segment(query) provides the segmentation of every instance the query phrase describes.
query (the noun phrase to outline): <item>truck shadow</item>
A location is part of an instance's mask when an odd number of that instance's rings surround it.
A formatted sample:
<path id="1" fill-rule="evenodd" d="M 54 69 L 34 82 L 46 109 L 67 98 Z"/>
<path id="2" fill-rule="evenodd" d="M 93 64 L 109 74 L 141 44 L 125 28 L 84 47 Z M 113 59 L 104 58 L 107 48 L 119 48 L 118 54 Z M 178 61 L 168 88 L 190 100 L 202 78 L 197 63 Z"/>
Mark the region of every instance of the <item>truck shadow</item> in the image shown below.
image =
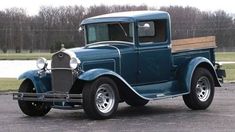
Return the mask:
<path id="1" fill-rule="evenodd" d="M 185 107 L 170 106 L 154 105 L 146 105 L 148 106 L 136 107 L 127 106 L 119 108 L 117 112 L 115 117 L 130 117 L 147 116 L 151 116 L 155 115 L 153 116 L 168 114 L 187 112 L 185 111 L 189 110 Z"/>
<path id="2" fill-rule="evenodd" d="M 171 114 L 175 115 L 181 113 L 186 113 L 190 110 L 185 107 L 186 106 L 168 105 L 149 105 L 141 107 L 133 107 L 125 105 L 123 106 L 124 105 L 120 106 L 115 114 L 111 119 L 123 119 L 135 117 L 138 118 L 146 117 L 159 116 L 167 116 L 165 115 Z M 75 120 L 79 121 L 84 120 L 90 120 L 83 110 L 68 111 L 60 110 L 52 110 L 52 111 L 48 113 L 49 114 L 43 117 L 36 117 L 38 119 L 43 121 L 48 120 Z M 32 117 L 24 116 L 23 119 L 29 120 L 33 120 L 36 118 L 34 117 Z"/>

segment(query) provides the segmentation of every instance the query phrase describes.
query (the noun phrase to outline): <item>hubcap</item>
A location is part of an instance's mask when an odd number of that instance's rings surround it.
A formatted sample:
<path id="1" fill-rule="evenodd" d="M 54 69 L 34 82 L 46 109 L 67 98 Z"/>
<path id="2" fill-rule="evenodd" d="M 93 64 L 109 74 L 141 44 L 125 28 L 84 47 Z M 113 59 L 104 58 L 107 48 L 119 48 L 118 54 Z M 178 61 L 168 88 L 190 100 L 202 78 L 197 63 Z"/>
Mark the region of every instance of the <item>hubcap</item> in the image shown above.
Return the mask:
<path id="1" fill-rule="evenodd" d="M 107 84 L 104 84 L 100 85 L 96 93 L 95 98 L 96 105 L 99 111 L 103 113 L 107 113 L 111 111 L 114 105 L 115 99 L 114 92 L 111 85 Z"/>
<path id="2" fill-rule="evenodd" d="M 207 77 L 203 76 L 202 78 L 201 76 L 197 82 L 196 89 L 196 93 L 199 100 L 203 102 L 207 101 L 208 97 L 209 98 L 211 90 L 211 86 L 209 81 Z"/>

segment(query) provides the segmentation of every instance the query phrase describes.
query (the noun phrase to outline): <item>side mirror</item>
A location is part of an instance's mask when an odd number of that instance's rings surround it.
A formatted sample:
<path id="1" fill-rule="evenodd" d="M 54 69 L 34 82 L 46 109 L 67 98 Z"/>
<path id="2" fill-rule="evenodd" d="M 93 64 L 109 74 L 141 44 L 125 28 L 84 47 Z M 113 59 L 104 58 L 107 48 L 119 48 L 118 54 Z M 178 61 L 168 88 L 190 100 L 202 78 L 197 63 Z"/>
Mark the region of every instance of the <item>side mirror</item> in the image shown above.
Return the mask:
<path id="1" fill-rule="evenodd" d="M 155 34 L 154 22 L 152 21 L 149 21 L 145 22 L 139 22 L 138 25 L 138 35 L 139 37 L 143 37 L 154 36 Z"/>
<path id="2" fill-rule="evenodd" d="M 144 23 L 144 25 L 138 25 L 139 28 L 143 28 L 146 29 L 150 28 L 150 24 L 148 23 Z"/>
<path id="3" fill-rule="evenodd" d="M 83 31 L 83 27 L 79 27 L 78 31 L 81 32 Z"/>

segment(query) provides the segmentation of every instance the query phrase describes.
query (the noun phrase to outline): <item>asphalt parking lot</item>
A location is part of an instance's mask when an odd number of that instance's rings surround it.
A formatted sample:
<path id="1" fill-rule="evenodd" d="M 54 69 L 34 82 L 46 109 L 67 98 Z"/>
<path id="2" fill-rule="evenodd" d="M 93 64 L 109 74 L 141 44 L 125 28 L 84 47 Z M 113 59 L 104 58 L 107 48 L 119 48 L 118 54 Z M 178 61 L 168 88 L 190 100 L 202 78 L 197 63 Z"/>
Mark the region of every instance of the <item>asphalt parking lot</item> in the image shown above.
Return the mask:
<path id="1" fill-rule="evenodd" d="M 177 97 L 177 98 L 153 101 L 144 107 L 138 108 L 129 107 L 127 104 L 123 103 L 119 104 L 119 108 L 116 114 L 112 119 L 104 120 L 90 120 L 82 110 L 57 110 L 53 109 L 44 117 L 30 117 L 23 115 L 18 107 L 17 101 L 12 100 L 12 94 L 0 94 L 0 131 L 3 132 L 46 132 L 50 131 L 57 132 L 65 132 L 63 131 L 72 132 L 85 132 L 89 131 L 102 132 L 127 131 L 134 131 L 132 132 L 142 131 L 146 132 L 151 131 L 175 131 L 184 132 L 193 131 L 207 132 L 212 131 L 235 131 L 235 84 L 224 84 L 223 88 L 216 88 L 216 91 L 213 103 L 207 110 L 197 111 L 190 110 L 185 106 L 181 97 Z"/>

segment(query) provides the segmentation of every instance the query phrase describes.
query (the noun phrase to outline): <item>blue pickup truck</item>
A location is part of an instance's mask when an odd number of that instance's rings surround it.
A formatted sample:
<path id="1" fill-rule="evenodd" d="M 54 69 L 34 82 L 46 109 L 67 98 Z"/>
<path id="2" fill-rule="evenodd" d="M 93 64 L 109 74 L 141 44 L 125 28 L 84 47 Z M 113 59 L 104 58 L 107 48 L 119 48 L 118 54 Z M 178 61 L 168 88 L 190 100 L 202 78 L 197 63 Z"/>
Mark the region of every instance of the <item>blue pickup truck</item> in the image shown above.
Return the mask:
<path id="1" fill-rule="evenodd" d="M 134 11 L 130 12 L 124 12 L 114 13 L 88 18 L 82 21 L 81 25 L 81 29 L 84 33 L 85 39 L 85 46 L 76 48 L 67 49 L 63 48 L 59 51 L 53 54 L 50 66 L 45 58 L 39 58 L 37 61 L 38 70 L 32 70 L 24 73 L 18 78 L 23 80 L 18 92 L 13 94 L 13 99 L 18 100 L 19 106 L 23 113 L 29 116 L 43 116 L 47 114 L 51 108 L 64 109 L 78 109 L 83 108 L 88 117 L 94 119 L 104 119 L 109 118 L 116 112 L 119 103 L 124 102 L 133 107 L 138 107 L 146 105 L 149 101 L 182 96 L 185 103 L 191 110 L 201 110 L 209 107 L 213 99 L 215 88 L 221 86 L 220 82 L 225 75 L 225 71 L 221 69 L 219 65 L 215 63 L 215 56 L 214 52 L 215 44 L 215 37 L 211 36 L 207 37 L 192 38 L 177 40 L 171 40 L 171 20 L 168 12 L 156 11 Z"/>

